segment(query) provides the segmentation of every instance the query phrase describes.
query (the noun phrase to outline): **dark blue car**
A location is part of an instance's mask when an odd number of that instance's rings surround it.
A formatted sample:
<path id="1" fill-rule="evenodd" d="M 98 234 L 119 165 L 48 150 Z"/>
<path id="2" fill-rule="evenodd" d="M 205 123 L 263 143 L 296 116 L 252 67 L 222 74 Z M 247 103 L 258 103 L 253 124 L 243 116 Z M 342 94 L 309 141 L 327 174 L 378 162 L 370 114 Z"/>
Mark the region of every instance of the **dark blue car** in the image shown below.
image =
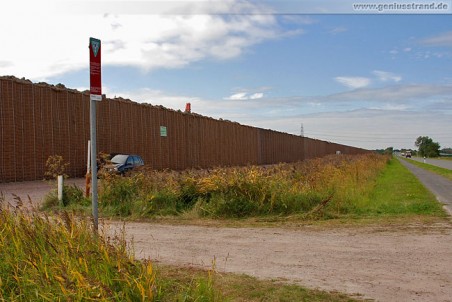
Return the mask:
<path id="1" fill-rule="evenodd" d="M 108 171 L 118 173 L 123 175 L 139 166 L 143 166 L 144 162 L 142 158 L 138 155 L 116 154 L 116 155 L 112 157 L 110 161 L 112 163 L 105 167 Z"/>

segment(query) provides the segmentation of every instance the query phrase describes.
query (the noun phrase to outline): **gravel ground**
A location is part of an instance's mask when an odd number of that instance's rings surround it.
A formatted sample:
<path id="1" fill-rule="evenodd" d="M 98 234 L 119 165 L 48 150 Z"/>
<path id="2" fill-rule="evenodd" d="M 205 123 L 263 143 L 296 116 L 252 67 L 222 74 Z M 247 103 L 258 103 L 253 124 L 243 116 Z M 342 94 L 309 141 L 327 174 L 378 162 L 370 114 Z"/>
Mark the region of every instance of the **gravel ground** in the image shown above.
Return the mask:
<path id="1" fill-rule="evenodd" d="M 28 196 L 32 200 L 33 204 L 38 205 L 42 203 L 44 197 L 53 189 L 57 187 L 56 180 L 55 182 L 41 180 L 41 181 L 14 182 L 8 183 L 0 183 L 0 192 L 3 196 L 6 202 L 10 203 L 11 205 L 15 205 L 17 200 L 15 196 L 19 197 L 23 201 L 25 205 L 28 205 Z M 66 185 L 76 185 L 82 188 L 86 187 L 85 186 L 85 178 L 77 178 L 73 179 L 66 179 Z"/>
<path id="2" fill-rule="evenodd" d="M 364 298 L 380 301 L 452 301 L 452 231 L 452 225 L 447 223 L 428 226 L 415 225 L 400 227 L 375 227 L 330 229 L 324 230 L 306 227 L 296 228 L 229 228 L 132 223 L 125 224 L 126 236 L 133 239 L 136 256 L 167 264 L 208 268 L 214 260 L 218 271 L 227 272 L 242 273 L 265 279 L 275 279 L 308 287 L 359 295 Z M 112 233 L 123 225 L 117 223 L 109 223 Z"/>

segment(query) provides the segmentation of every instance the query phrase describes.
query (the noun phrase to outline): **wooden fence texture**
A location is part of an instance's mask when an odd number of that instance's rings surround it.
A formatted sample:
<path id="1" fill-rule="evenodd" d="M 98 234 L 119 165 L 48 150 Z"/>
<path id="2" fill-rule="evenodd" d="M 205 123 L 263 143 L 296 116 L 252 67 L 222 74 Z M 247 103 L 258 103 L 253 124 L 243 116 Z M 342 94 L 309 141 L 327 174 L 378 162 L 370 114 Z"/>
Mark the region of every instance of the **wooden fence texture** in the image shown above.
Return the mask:
<path id="1" fill-rule="evenodd" d="M 97 104 L 97 150 L 106 153 L 131 153 L 141 155 L 147 166 L 156 169 L 170 169 L 203 168 L 217 166 L 231 166 L 253 164 L 269 164 L 298 161 L 336 153 L 355 154 L 369 152 L 363 149 L 242 125 L 232 122 L 214 119 L 190 113 L 179 112 L 162 107 L 136 103 L 128 100 L 116 99 L 105 99 Z M 29 81 L 10 77 L 1 77 L 0 85 L 0 182 L 38 180 L 44 177 L 46 159 L 52 155 L 60 155 L 69 163 L 68 174 L 73 177 L 83 176 L 86 172 L 87 150 L 87 142 L 90 136 L 89 113 L 89 94 L 65 88 L 61 85 L 53 86 L 43 83 L 34 84 Z"/>

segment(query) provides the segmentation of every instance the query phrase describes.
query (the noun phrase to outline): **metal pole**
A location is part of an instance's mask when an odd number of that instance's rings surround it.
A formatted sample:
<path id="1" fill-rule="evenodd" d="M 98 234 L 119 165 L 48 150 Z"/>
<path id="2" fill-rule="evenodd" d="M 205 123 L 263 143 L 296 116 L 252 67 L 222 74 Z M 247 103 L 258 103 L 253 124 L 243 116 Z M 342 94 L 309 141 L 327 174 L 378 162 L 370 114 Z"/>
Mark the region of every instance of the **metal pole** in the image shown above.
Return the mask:
<path id="1" fill-rule="evenodd" d="M 93 223 L 94 231 L 97 235 L 98 229 L 98 207 L 97 184 L 97 162 L 96 139 L 96 101 L 90 96 L 90 130 L 91 152 L 91 177 L 92 175 L 91 181 L 92 201 L 92 205 Z"/>

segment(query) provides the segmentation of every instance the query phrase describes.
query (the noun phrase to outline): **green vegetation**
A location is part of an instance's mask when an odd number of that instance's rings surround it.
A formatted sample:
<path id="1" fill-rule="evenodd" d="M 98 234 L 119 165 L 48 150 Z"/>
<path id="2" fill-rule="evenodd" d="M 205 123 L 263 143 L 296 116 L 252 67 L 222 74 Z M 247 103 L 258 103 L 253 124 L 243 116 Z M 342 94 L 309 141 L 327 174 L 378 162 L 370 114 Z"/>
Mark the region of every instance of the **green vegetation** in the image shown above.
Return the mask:
<path id="1" fill-rule="evenodd" d="M 14 212 L 4 207 L 0 212 L 0 301 L 88 301 L 92 300 L 105 301 L 142 301 L 151 299 L 156 296 L 155 275 L 149 262 L 142 263 L 134 261 L 132 257 L 128 255 L 124 238 L 118 237 L 110 240 L 105 236 L 94 236 L 88 222 L 84 220 L 78 220 L 65 212 L 61 212 L 60 216 L 51 218 L 36 212 L 28 213 L 16 209 Z"/>
<path id="2" fill-rule="evenodd" d="M 283 164 L 267 167 L 252 166 L 248 167 L 220 168 L 209 170 L 190 170 L 181 172 L 167 171 L 146 171 L 127 177 L 107 175 L 102 179 L 99 194 L 100 207 L 104 215 L 136 218 L 186 214 L 189 213 L 194 217 L 227 218 L 240 218 L 260 216 L 273 216 L 301 215 L 305 218 L 326 217 L 334 217 L 355 211 L 355 205 L 371 191 L 376 178 L 386 165 L 388 158 L 372 154 L 357 156 L 336 155 L 292 164 Z"/>
<path id="3" fill-rule="evenodd" d="M 406 160 L 410 162 L 412 164 L 424 169 L 428 170 L 437 174 L 445 177 L 451 180 L 452 180 L 452 170 L 447 169 L 433 165 L 416 161 L 415 160 L 405 159 Z"/>
<path id="4" fill-rule="evenodd" d="M 369 215 L 373 215 L 377 214 L 382 215 L 429 215 L 440 216 L 444 215 L 440 203 L 437 202 L 433 194 L 426 189 L 412 173 L 408 170 L 396 159 L 392 159 L 385 170 L 377 180 L 374 189 L 371 194 L 366 205 L 362 207 L 363 212 Z"/>
<path id="5" fill-rule="evenodd" d="M 288 217 L 292 220 L 300 221 L 339 218 L 365 218 L 383 216 L 429 215 L 441 215 L 441 209 L 435 199 L 417 180 L 411 173 L 396 160 L 389 157 L 373 154 L 355 156 L 338 155 L 291 164 L 282 164 L 266 167 L 255 166 L 228 168 L 217 168 L 209 170 L 165 171 L 141 171 L 128 177 L 107 174 L 100 180 L 99 198 L 101 214 L 105 216 L 124 217 L 135 219 L 162 217 L 182 217 L 219 219 Z M 84 209 L 89 213 L 90 202 L 74 187 L 66 192 L 64 203 L 67 209 Z M 46 207 L 54 207 L 58 204 L 50 196 L 45 203 Z"/>
<path id="6" fill-rule="evenodd" d="M 439 143 L 435 142 L 433 142 L 433 140 L 427 136 L 419 136 L 416 140 L 414 145 L 418 147 L 419 155 L 423 157 L 425 156 L 428 157 L 438 157 L 440 154 L 440 147 Z"/>

